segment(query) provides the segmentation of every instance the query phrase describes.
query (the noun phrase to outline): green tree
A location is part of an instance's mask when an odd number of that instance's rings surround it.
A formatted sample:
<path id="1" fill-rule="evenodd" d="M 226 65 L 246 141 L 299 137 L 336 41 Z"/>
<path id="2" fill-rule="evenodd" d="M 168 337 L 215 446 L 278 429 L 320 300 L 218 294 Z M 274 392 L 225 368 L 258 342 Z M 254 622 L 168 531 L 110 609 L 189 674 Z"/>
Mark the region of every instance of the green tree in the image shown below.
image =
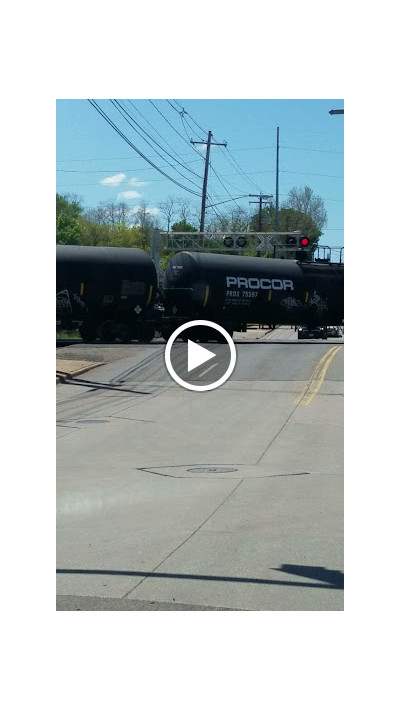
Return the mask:
<path id="1" fill-rule="evenodd" d="M 312 243 L 317 242 L 322 232 L 316 224 L 311 216 L 300 211 L 290 208 L 282 208 L 279 212 L 279 231 L 287 232 L 299 230 L 305 235 L 309 237 Z"/>
<path id="2" fill-rule="evenodd" d="M 132 229 L 126 226 L 125 223 L 122 223 L 117 226 L 117 228 L 111 228 L 110 240 L 109 245 L 115 247 L 133 247 L 134 237 Z"/>
<path id="3" fill-rule="evenodd" d="M 81 226 L 79 220 L 63 213 L 61 213 L 56 220 L 56 244 L 73 245 L 81 244 Z"/>
<path id="4" fill-rule="evenodd" d="M 197 232 L 197 229 L 192 225 L 184 220 L 180 220 L 182 221 L 173 224 L 171 228 L 172 231 L 177 232 Z"/>
<path id="5" fill-rule="evenodd" d="M 235 206 L 224 213 L 214 216 L 209 222 L 206 229 L 217 232 L 246 232 L 250 230 L 251 214 L 239 206 Z"/>
<path id="6" fill-rule="evenodd" d="M 275 231 L 275 209 L 272 205 L 268 205 L 262 208 L 261 213 L 261 232 L 270 232 Z M 259 228 L 259 210 L 255 211 L 250 220 L 250 230 L 256 232 L 260 231 Z"/>
<path id="7" fill-rule="evenodd" d="M 63 214 L 73 218 L 78 218 L 82 214 L 83 210 L 81 203 L 81 198 L 75 195 L 66 194 L 62 195 L 56 193 L 56 219 Z"/>
<path id="8" fill-rule="evenodd" d="M 298 230 L 309 237 L 312 242 L 316 242 L 322 233 L 321 230 L 310 215 L 292 208 L 283 207 L 279 210 L 278 219 L 278 232 L 289 232 Z M 275 232 L 275 207 L 271 206 L 262 209 L 262 230 L 268 232 Z M 253 215 L 251 222 L 251 229 L 258 232 L 258 212 Z"/>
<path id="9" fill-rule="evenodd" d="M 100 202 L 96 208 L 89 208 L 85 213 L 85 218 L 94 223 L 110 225 L 114 227 L 124 224 L 128 224 L 131 220 L 131 212 L 129 207 L 126 203 L 122 202 L 117 203 L 111 200 L 107 202 Z"/>
<path id="10" fill-rule="evenodd" d="M 317 229 L 321 231 L 327 222 L 327 215 L 322 198 L 314 194 L 312 189 L 307 186 L 303 188 L 292 188 L 289 192 L 286 201 L 282 204 L 282 208 L 290 208 L 296 211 L 304 214 L 311 218 Z"/>
<path id="11" fill-rule="evenodd" d="M 80 244 L 88 246 L 109 246 L 111 237 L 111 229 L 109 225 L 101 224 L 96 223 L 84 218 L 80 218 L 81 232 Z"/>
<path id="12" fill-rule="evenodd" d="M 140 227 L 128 227 L 123 223 L 116 229 L 112 229 L 111 233 L 110 246 L 129 247 L 141 249 L 145 251 L 149 251 L 149 236 L 146 231 Z"/>

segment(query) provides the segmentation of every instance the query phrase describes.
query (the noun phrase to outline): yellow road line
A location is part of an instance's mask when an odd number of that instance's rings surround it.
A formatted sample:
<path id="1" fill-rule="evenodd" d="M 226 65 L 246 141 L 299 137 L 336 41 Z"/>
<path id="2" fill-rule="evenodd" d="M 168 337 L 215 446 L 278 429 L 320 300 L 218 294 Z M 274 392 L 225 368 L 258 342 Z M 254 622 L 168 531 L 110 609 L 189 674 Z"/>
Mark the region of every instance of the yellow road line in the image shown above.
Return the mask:
<path id="1" fill-rule="evenodd" d="M 341 346 L 336 345 L 329 349 L 319 361 L 314 371 L 308 384 L 303 389 L 299 395 L 295 400 L 293 404 L 297 407 L 300 403 L 304 406 L 308 406 L 319 391 L 321 387 L 329 366 L 337 352 L 341 349 Z"/>
<path id="2" fill-rule="evenodd" d="M 209 292 L 210 288 L 208 284 L 206 287 L 205 294 L 205 296 L 203 304 L 203 307 L 205 307 L 207 303 L 209 296 Z"/>

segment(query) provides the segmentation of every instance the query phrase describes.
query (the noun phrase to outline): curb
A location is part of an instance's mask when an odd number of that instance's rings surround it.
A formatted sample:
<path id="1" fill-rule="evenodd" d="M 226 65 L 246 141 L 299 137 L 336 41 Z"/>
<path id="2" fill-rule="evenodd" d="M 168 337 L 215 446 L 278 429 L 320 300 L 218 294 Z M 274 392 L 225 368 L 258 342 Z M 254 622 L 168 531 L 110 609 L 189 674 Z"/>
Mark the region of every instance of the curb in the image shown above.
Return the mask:
<path id="1" fill-rule="evenodd" d="M 71 373 L 67 373 L 63 371 L 56 371 L 56 384 L 62 383 L 68 380 L 74 379 L 76 377 L 87 372 L 88 371 L 105 364 L 101 362 L 102 363 L 95 363 L 90 365 L 74 371 Z"/>

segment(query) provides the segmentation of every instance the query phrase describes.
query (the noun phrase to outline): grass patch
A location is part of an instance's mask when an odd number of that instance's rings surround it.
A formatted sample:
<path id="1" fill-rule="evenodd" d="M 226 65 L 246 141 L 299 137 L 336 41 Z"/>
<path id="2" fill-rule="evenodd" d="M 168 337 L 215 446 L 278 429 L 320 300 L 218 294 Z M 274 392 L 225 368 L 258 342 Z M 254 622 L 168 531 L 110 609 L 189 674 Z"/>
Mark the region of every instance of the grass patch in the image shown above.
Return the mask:
<path id="1" fill-rule="evenodd" d="M 57 330 L 56 333 L 56 338 L 59 339 L 77 340 L 81 340 L 81 337 L 77 329 L 72 329 L 74 330 Z"/>

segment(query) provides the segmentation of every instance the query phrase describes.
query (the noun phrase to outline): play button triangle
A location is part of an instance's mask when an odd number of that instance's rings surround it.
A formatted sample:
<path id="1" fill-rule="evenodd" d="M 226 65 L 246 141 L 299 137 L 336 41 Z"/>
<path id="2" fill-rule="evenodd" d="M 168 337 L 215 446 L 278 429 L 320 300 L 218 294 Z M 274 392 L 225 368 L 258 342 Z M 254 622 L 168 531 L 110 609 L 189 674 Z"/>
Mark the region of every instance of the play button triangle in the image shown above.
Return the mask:
<path id="1" fill-rule="evenodd" d="M 211 359 L 215 357 L 216 354 L 212 353 L 205 348 L 197 344 L 189 339 L 187 344 L 188 346 L 188 372 L 196 368 Z"/>

